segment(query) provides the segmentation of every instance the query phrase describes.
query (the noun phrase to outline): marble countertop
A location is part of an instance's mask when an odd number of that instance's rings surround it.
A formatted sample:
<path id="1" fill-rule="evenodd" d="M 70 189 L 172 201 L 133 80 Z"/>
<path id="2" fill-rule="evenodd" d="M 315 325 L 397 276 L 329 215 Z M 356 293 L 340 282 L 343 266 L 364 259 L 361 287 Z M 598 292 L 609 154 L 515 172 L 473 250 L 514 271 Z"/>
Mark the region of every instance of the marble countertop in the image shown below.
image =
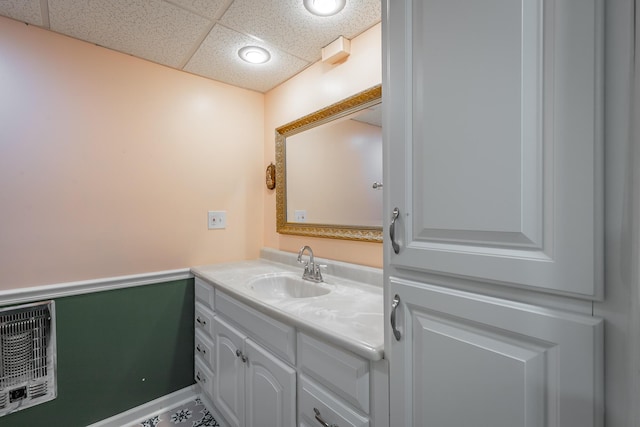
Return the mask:
<path id="1" fill-rule="evenodd" d="M 302 265 L 295 268 L 289 265 L 264 259 L 194 267 L 191 270 L 194 275 L 206 281 L 222 291 L 265 314 L 296 327 L 301 331 L 316 335 L 370 360 L 381 360 L 384 356 L 383 295 L 382 286 L 376 286 L 329 274 L 324 275 L 325 283 L 320 285 L 332 289 L 328 294 L 309 298 L 270 298 L 262 296 L 253 291 L 247 284 L 256 277 L 281 273 L 293 273 L 302 275 Z"/>

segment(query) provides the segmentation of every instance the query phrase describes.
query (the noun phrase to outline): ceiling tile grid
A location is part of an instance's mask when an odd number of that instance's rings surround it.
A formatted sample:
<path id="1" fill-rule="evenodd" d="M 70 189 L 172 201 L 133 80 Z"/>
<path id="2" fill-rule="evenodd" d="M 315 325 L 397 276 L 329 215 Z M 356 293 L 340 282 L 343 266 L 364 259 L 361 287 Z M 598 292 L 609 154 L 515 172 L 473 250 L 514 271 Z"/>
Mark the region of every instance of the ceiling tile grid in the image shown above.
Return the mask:
<path id="1" fill-rule="evenodd" d="M 149 60 L 174 67 L 180 66 L 211 25 L 210 21 L 198 15 L 161 0 L 113 0 L 109 1 L 49 0 L 49 13 L 51 30 Z"/>
<path id="2" fill-rule="evenodd" d="M 322 48 L 340 36 L 351 39 L 379 22 L 381 14 L 381 0 L 347 0 L 344 8 L 334 16 L 319 17 L 305 10 L 302 0 L 0 0 L 0 15 L 38 26 L 111 49 L 226 83 L 262 92 L 266 92 L 320 59 Z M 240 60 L 236 52 L 247 44 L 260 46 L 271 52 L 272 60 L 264 64 L 249 64 Z"/>
<path id="3" fill-rule="evenodd" d="M 189 10 L 206 18 L 212 20 L 217 19 L 221 11 L 223 11 L 232 0 L 164 0 L 182 8 Z"/>
<path id="4" fill-rule="evenodd" d="M 333 41 L 341 35 L 349 39 L 354 37 L 380 21 L 381 11 L 381 0 L 347 0 L 345 8 L 336 15 L 323 17 L 314 15 L 307 11 L 302 0 L 235 0 L 219 21 L 226 26 L 267 41 L 272 45 L 309 62 L 315 62 L 321 58 L 321 48 Z"/>
<path id="5" fill-rule="evenodd" d="M 295 75 L 311 64 L 256 40 L 246 35 L 227 28 L 221 25 L 216 25 L 184 68 L 184 70 L 189 72 L 249 89 L 264 92 Z M 253 64 L 243 61 L 238 54 L 238 49 L 248 45 L 263 47 L 271 53 L 271 61 L 261 64 Z"/>
<path id="6" fill-rule="evenodd" d="M 43 25 L 41 5 L 39 0 L 0 0 L 0 15 L 24 22 L 34 25 L 41 26 Z"/>

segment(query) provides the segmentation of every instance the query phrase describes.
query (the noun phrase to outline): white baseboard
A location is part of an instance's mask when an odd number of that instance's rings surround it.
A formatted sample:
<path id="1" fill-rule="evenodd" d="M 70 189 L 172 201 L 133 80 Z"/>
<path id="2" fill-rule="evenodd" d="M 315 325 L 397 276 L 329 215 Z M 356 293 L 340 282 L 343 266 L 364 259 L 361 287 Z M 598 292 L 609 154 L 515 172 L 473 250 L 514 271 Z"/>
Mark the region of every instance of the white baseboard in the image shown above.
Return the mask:
<path id="1" fill-rule="evenodd" d="M 159 398 L 111 417 L 90 425 L 89 427 L 120 427 L 130 425 L 142 420 L 151 415 L 169 410 L 175 407 L 193 400 L 200 395 L 200 387 L 196 384 L 190 386 Z"/>

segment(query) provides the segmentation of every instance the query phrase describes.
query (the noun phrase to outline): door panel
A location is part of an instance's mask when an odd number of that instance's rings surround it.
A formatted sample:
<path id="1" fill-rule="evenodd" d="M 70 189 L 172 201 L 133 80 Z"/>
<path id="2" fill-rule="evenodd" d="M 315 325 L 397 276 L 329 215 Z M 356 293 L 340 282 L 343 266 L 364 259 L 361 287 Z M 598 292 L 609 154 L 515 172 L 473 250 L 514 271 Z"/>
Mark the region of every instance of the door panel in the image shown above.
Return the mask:
<path id="1" fill-rule="evenodd" d="M 385 206 L 389 215 L 395 206 L 401 211 L 394 230 L 401 247 L 398 255 L 387 246 L 388 264 L 396 276 L 406 269 L 599 300 L 603 296 L 602 227 L 602 82 L 603 0 L 492 0 L 480 2 L 472 0 L 386 1 L 385 101 L 386 181 L 388 188 Z"/>
<path id="2" fill-rule="evenodd" d="M 391 425 L 449 427 L 468 425 L 494 427 L 536 426 L 593 427 L 601 425 L 602 405 L 602 355 L 603 341 L 601 320 L 444 288 L 392 278 L 390 292 L 400 296 L 401 303 L 398 308 L 398 328 L 402 335 L 399 341 L 389 336 L 391 400 Z"/>
<path id="3" fill-rule="evenodd" d="M 214 403 L 216 407 L 233 427 L 244 427 L 245 388 L 245 366 L 241 357 L 237 356 L 237 351 L 244 352 L 243 343 L 246 337 L 240 332 L 216 316 L 214 324 L 216 360 L 216 370 L 214 392 Z"/>
<path id="4" fill-rule="evenodd" d="M 246 380 L 247 420 L 247 427 L 295 427 L 296 421 L 296 370 L 285 364 L 250 340 L 246 340 L 246 345 L 248 364 Z"/>
<path id="5" fill-rule="evenodd" d="M 552 355 L 553 346 L 513 339 L 494 331 L 471 328 L 468 323 L 451 321 L 429 315 L 428 312 L 415 311 L 412 315 L 412 337 L 414 341 L 414 372 L 418 372 L 414 386 L 414 401 L 421 404 L 415 406 L 415 420 L 429 420 L 430 425 L 446 427 L 471 425 L 480 426 L 543 426 L 544 403 L 543 398 L 545 387 L 551 386 L 545 381 L 544 368 L 546 363 L 555 361 Z M 552 388 L 545 388 L 552 393 Z"/>
<path id="6" fill-rule="evenodd" d="M 495 241 L 516 246 L 540 246 L 541 202 L 535 197 L 541 194 L 540 160 L 537 154 L 541 151 L 541 133 L 536 119 L 542 110 L 540 103 L 542 72 L 539 44 L 541 0 L 526 0 L 521 3 L 510 0 L 466 1 L 431 0 L 415 3 L 413 17 L 414 24 L 413 67 L 414 88 L 420 88 L 413 103 L 413 135 L 416 142 L 413 153 L 414 235 L 418 240 L 454 241 L 460 243 Z M 530 10 L 526 20 L 522 20 L 524 7 Z M 534 155 L 523 156 L 524 151 Z"/>

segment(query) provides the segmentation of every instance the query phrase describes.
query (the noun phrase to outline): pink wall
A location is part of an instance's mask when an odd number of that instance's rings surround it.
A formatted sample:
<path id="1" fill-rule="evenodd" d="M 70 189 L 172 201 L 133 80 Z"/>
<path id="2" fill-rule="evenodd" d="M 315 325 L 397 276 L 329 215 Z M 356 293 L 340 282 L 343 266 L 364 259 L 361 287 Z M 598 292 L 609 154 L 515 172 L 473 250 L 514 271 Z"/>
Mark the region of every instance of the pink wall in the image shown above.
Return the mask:
<path id="1" fill-rule="evenodd" d="M 291 79 L 266 94 L 265 102 L 264 169 L 271 162 L 275 162 L 275 129 L 283 125 L 364 90 L 381 83 L 382 64 L 381 25 L 379 24 L 352 40 L 351 54 L 345 62 L 332 66 L 320 62 L 313 65 Z M 281 235 L 276 232 L 275 191 L 264 188 L 264 246 L 291 252 L 297 252 L 301 246 L 307 244 L 311 246 L 317 256 L 376 267 L 382 267 L 383 258 L 382 245 L 378 243 L 371 243 Z"/>
<path id="2" fill-rule="evenodd" d="M 0 290 L 37 285 L 148 272 L 257 257 L 262 246 L 264 170 L 264 96 L 171 69 L 0 17 Z M 227 210 L 227 230 L 206 230 L 207 210 Z"/>

